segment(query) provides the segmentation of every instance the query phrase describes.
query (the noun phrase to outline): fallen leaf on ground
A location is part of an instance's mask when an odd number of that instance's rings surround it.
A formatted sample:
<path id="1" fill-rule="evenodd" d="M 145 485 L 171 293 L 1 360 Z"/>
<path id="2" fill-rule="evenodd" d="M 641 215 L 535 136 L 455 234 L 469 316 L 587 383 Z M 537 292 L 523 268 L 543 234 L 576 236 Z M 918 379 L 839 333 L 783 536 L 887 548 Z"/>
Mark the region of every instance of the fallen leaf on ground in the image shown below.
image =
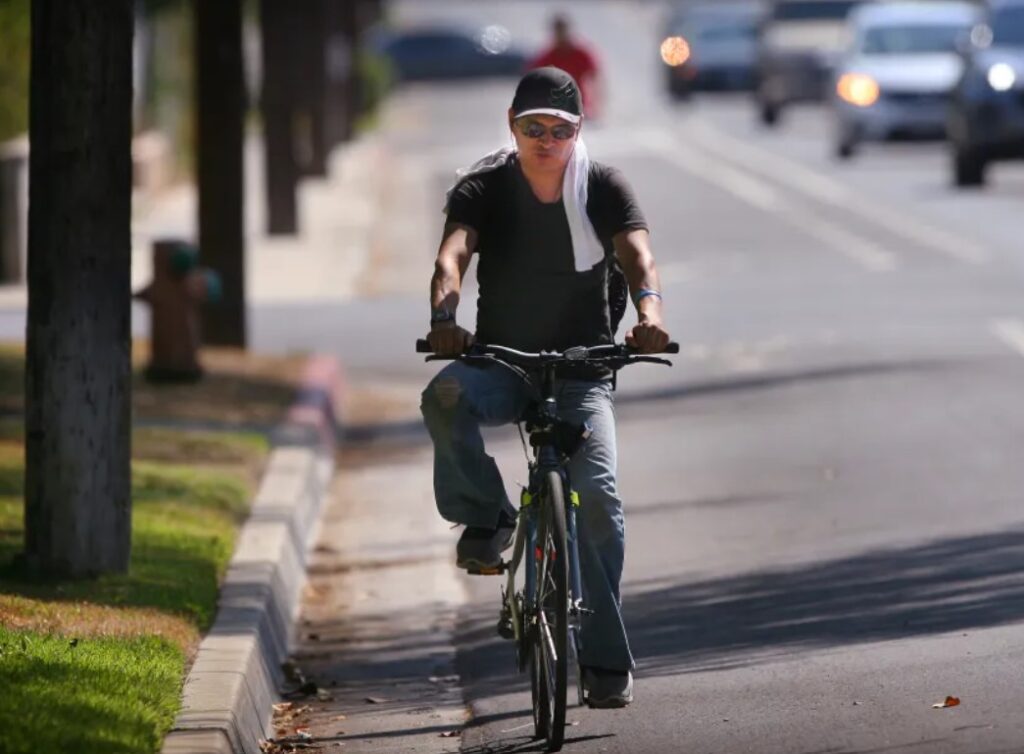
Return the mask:
<path id="1" fill-rule="evenodd" d="M 371 697 L 373 696 L 365 698 L 366 703 L 371 704 L 382 704 L 388 702 L 389 700 L 385 698 L 381 697 Z"/>
<path id="2" fill-rule="evenodd" d="M 447 731 L 440 733 L 440 737 L 456 737 L 460 735 L 462 731 L 456 730 L 450 730 L 452 731 Z"/>
<path id="3" fill-rule="evenodd" d="M 956 697 L 952 696 L 947 696 L 943 702 L 937 703 L 932 705 L 932 709 L 938 709 L 952 707 L 960 705 L 960 699 Z"/>
<path id="4" fill-rule="evenodd" d="M 272 705 L 274 711 L 280 713 L 289 710 L 291 710 L 294 705 L 294 702 L 283 702 L 281 703 L 277 703 Z"/>
<path id="5" fill-rule="evenodd" d="M 347 716 L 343 714 L 339 714 L 332 717 L 331 720 L 333 721 L 346 720 Z"/>

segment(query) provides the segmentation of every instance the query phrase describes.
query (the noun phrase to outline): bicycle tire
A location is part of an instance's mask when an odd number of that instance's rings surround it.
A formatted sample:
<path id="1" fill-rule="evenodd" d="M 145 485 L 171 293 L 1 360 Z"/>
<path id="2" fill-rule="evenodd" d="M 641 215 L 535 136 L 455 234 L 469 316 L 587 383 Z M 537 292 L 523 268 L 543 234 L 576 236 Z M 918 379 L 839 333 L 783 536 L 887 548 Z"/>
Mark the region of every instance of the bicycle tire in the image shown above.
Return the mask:
<path id="1" fill-rule="evenodd" d="M 540 561 L 538 570 L 536 616 L 531 674 L 535 725 L 538 738 L 545 737 L 548 751 L 561 750 L 564 740 L 567 699 L 568 664 L 568 560 L 565 502 L 561 475 L 553 470 L 546 475 L 540 509 L 541 519 L 538 529 L 538 542 Z"/>

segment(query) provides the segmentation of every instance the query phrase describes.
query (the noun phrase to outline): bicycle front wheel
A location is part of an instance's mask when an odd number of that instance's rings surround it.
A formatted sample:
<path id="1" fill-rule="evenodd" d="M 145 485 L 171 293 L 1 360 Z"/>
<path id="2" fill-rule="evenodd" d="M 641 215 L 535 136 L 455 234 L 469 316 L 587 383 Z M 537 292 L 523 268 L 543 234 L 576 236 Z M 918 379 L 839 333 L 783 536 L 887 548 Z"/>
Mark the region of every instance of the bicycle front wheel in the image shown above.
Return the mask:
<path id="1" fill-rule="evenodd" d="M 535 728 L 538 737 L 546 739 L 548 751 L 560 751 L 564 740 L 568 666 L 568 555 L 566 533 L 566 513 L 562 479 L 559 473 L 552 471 L 546 475 L 541 499 L 535 556 L 537 560 L 537 589 L 534 616 L 531 674 Z"/>

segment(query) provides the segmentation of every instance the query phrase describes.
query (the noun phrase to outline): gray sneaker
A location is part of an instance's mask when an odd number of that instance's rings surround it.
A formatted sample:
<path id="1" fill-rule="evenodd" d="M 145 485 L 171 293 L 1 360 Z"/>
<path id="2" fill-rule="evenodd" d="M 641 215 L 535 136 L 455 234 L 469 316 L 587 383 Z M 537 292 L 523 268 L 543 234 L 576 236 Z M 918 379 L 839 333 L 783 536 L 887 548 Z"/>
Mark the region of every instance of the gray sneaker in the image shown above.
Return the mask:
<path id="1" fill-rule="evenodd" d="M 633 701 L 633 679 L 630 671 L 615 671 L 593 667 L 583 667 L 583 681 L 586 694 L 586 702 L 589 707 L 601 709 L 623 708 Z"/>
<path id="2" fill-rule="evenodd" d="M 457 544 L 457 567 L 469 570 L 492 570 L 500 567 L 502 563 L 502 552 L 510 547 L 513 541 L 516 524 L 515 519 L 503 511 L 496 528 L 468 527 L 464 530 Z"/>

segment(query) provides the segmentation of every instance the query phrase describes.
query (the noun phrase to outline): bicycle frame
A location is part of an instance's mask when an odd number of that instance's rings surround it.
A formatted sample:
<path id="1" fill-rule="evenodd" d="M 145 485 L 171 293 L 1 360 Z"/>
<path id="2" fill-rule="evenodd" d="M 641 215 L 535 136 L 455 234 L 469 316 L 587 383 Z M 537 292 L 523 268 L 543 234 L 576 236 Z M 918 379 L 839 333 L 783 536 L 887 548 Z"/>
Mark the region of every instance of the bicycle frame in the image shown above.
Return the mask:
<path id="1" fill-rule="evenodd" d="M 521 647 L 524 640 L 523 606 L 532 605 L 537 595 L 536 557 L 523 558 L 524 553 L 536 553 L 539 507 L 544 503 L 542 484 L 549 472 L 555 471 L 562 477 L 566 508 L 566 529 L 569 565 L 569 617 L 570 645 L 578 658 L 580 649 L 580 617 L 586 611 L 582 604 L 582 582 L 579 559 L 576 511 L 580 499 L 572 489 L 567 466 L 569 458 L 560 452 L 554 435 L 559 420 L 554 392 L 554 365 L 543 367 L 538 399 L 523 419 L 535 451 L 533 460 L 529 462 L 529 483 L 521 496 L 519 519 L 512 560 L 507 565 L 507 580 L 503 595 L 504 610 L 511 624 L 517 647 Z M 516 593 L 515 582 L 519 566 L 523 566 L 524 586 L 522 593 Z M 554 656 L 554 643 L 550 636 L 548 627 L 541 625 L 539 629 Z M 519 661 L 520 671 L 524 668 L 526 656 L 520 651 Z"/>

